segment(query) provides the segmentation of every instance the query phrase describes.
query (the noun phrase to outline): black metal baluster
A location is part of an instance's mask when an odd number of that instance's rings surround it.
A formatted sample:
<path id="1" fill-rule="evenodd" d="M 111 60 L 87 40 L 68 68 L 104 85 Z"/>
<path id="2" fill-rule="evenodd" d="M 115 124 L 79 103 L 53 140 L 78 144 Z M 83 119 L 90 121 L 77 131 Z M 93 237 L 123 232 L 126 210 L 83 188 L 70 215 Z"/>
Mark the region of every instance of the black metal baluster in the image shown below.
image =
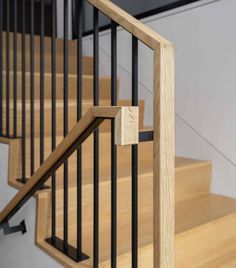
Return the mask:
<path id="1" fill-rule="evenodd" d="M 93 249 L 93 262 L 94 268 L 98 268 L 99 260 L 99 130 L 97 129 L 94 133 L 94 189 L 94 239 L 93 244 L 94 242 Z M 94 8 L 93 12 L 94 26 L 94 62 L 94 98 L 93 102 L 94 106 L 98 106 L 99 104 L 99 39 L 99 14 L 98 9 Z"/>
<path id="2" fill-rule="evenodd" d="M 26 166 L 26 122 L 26 99 L 25 101 L 26 96 L 25 92 L 26 86 L 25 66 L 25 34 L 26 28 L 25 30 L 26 25 L 25 18 L 25 0 L 22 0 L 22 49 L 21 47 L 22 51 L 22 177 L 21 181 L 24 183 L 26 182 L 26 174 L 25 170 Z"/>
<path id="3" fill-rule="evenodd" d="M 10 42 L 9 32 L 10 28 L 10 0 L 7 0 L 6 3 L 6 136 L 9 137 L 10 133 L 10 54 L 9 50 Z"/>
<path id="4" fill-rule="evenodd" d="M 83 1 L 78 1 L 78 11 L 77 16 L 78 20 L 77 25 L 78 29 L 77 48 L 77 121 L 81 120 L 82 114 L 82 68 L 83 70 L 82 61 L 82 45 L 83 23 Z M 82 145 L 77 151 L 77 257 L 79 260 L 82 256 Z"/>
<path id="5" fill-rule="evenodd" d="M 35 163 L 34 158 L 35 144 L 34 139 L 34 0 L 31 0 L 31 24 L 30 43 L 30 150 L 31 168 L 30 166 L 31 176 L 32 174 L 33 176 Z"/>
<path id="6" fill-rule="evenodd" d="M 111 215 L 111 267 L 116 268 L 117 264 L 117 149 L 115 143 L 115 123 L 113 119 L 111 122 Z M 117 25 L 113 20 L 111 23 L 111 105 L 116 107 L 117 103 Z"/>
<path id="7" fill-rule="evenodd" d="M 13 103 L 14 101 L 13 108 L 13 137 L 16 137 L 17 135 L 17 0 L 14 0 L 13 5 L 14 26 L 13 45 L 14 54 L 13 59 L 14 76 L 13 95 L 13 99 L 14 97 Z"/>
<path id="8" fill-rule="evenodd" d="M 65 0 L 64 3 L 64 135 L 65 137 L 68 133 L 68 0 Z M 64 249 L 67 253 L 68 249 L 68 160 L 67 160 L 64 165 Z"/>
<path id="9" fill-rule="evenodd" d="M 0 0 L 0 136 L 4 135 L 3 134 L 3 81 L 2 77 L 3 65 L 3 54 L 2 56 L 3 48 L 3 41 L 2 37 L 3 27 L 3 0 Z"/>
<path id="10" fill-rule="evenodd" d="M 45 28 L 44 30 L 45 24 L 45 0 L 41 0 L 41 4 L 40 21 L 40 164 L 42 164 L 44 160 L 44 34 Z"/>
<path id="11" fill-rule="evenodd" d="M 52 106 L 52 150 L 53 152 L 56 147 L 56 0 L 52 0 L 52 27 L 51 48 L 51 62 L 52 70 L 51 68 L 52 76 Z M 55 172 L 52 176 L 52 224 L 51 228 L 52 242 L 55 243 L 56 233 L 56 176 Z"/>
<path id="12" fill-rule="evenodd" d="M 132 145 L 132 268 L 137 268 L 138 266 L 138 145 Z M 138 106 L 138 40 L 136 37 L 132 36 L 132 106 Z"/>

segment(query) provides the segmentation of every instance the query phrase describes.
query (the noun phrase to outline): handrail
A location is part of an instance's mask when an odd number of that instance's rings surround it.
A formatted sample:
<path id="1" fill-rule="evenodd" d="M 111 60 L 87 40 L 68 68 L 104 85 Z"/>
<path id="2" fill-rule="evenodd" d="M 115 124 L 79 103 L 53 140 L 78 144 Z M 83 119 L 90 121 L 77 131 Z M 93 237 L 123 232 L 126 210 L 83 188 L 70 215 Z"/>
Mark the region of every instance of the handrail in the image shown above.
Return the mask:
<path id="1" fill-rule="evenodd" d="M 86 0 L 92 5 L 97 8 L 114 21 L 140 40 L 145 44 L 151 48 L 153 49 L 157 48 L 161 45 L 173 45 L 169 41 L 148 27 L 131 15 L 110 1 L 108 0 Z"/>
<path id="2" fill-rule="evenodd" d="M 55 171 L 86 139 L 105 119 L 115 119 L 115 139 L 116 145 L 129 145 L 138 143 L 138 107 L 104 107 L 100 106 L 98 107 L 91 107 L 77 124 L 73 128 L 60 144 L 56 148 L 49 156 L 30 179 L 7 205 L 0 214 L 0 224 L 2 224 L 10 219 L 45 182 Z"/>
<path id="3" fill-rule="evenodd" d="M 132 16 L 108 0 L 87 0 L 89 3 L 126 30 L 154 51 L 153 56 L 153 129 L 153 196 L 153 235 L 154 253 L 153 268 L 174 268 L 175 266 L 175 182 L 175 151 L 174 128 L 174 93 L 175 81 L 174 50 L 173 44 Z"/>

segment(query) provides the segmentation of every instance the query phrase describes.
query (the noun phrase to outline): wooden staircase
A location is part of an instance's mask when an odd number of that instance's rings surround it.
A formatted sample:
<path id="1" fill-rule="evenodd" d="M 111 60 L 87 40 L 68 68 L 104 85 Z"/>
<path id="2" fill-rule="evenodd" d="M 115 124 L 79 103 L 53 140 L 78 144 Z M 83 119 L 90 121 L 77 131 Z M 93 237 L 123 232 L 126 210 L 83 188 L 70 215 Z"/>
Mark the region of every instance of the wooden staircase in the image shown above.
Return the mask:
<path id="1" fill-rule="evenodd" d="M 207 268 L 228 267 L 236 267 L 236 200 L 210 193 L 211 175 L 211 161 L 189 159 L 181 157 L 176 157 L 175 172 L 175 184 L 176 194 L 175 198 L 176 214 L 175 232 L 176 236 L 176 267 L 182 268 L 197 267 Z M 83 146 L 83 250 L 91 259 L 77 264 L 44 241 L 50 236 L 50 201 L 51 197 L 50 190 L 41 191 L 36 194 L 37 204 L 36 241 L 38 246 L 54 258 L 67 267 L 92 267 L 93 201 L 93 167 L 91 161 L 93 154 L 90 148 L 94 137 L 90 137 Z M 153 253 L 153 201 L 152 197 L 153 189 L 153 142 L 147 142 L 139 144 L 139 267 L 146 268 L 153 267 L 152 259 Z M 130 267 L 131 257 L 131 184 L 131 147 L 118 147 L 118 267 L 126 268 Z M 110 175 L 110 143 L 106 142 L 110 139 L 110 122 L 104 122 L 101 127 L 100 144 L 100 240 L 99 248 L 100 254 L 100 267 L 110 267 L 110 230 L 111 226 L 110 219 L 111 210 L 110 201 L 111 195 L 110 190 L 111 186 Z M 75 246 L 76 212 L 76 154 L 69 158 L 69 243 Z M 15 180 L 21 176 L 21 139 L 8 139 L 0 138 L 1 142 L 8 143 L 10 147 L 9 166 L 9 183 L 19 189 L 23 186 Z M 85 56 L 83 82 L 84 89 L 83 114 L 92 106 L 92 59 Z M 63 238 L 63 171 L 61 167 L 57 172 L 57 190 L 56 194 L 57 204 L 57 226 L 56 233 L 59 238 Z M 72 60 L 70 64 L 69 89 L 69 122 L 70 130 L 76 122 L 76 103 L 75 99 L 76 77 L 73 72 L 76 68 L 76 62 Z M 57 134 L 58 132 L 57 143 L 63 140 L 63 103 L 61 99 L 62 95 L 62 69 L 59 63 L 57 77 Z M 50 51 L 46 49 L 45 54 L 45 65 L 48 71 L 45 75 L 45 118 L 49 118 L 51 113 L 50 92 Z M 39 168 L 39 104 L 36 99 L 35 107 L 35 145 L 35 166 Z M 109 106 L 110 90 L 110 77 L 100 77 L 101 103 L 105 106 Z M 27 137 L 26 148 L 26 169 L 29 173 L 30 160 L 29 133 L 30 108 L 29 102 L 27 102 L 26 133 Z M 51 153 L 50 124 L 45 119 L 45 158 Z M 140 130 L 144 130 L 144 101 L 139 101 L 140 113 Z M 37 99 L 39 95 L 39 71 L 36 66 L 35 81 L 35 93 Z M 17 105 L 19 136 L 21 132 L 21 101 Z M 73 59 L 73 50 L 76 49 L 76 43 L 70 40 L 70 58 Z M 130 105 L 129 100 L 120 100 L 118 105 Z M 26 76 L 28 97 L 29 97 L 29 72 Z M 50 41 L 45 37 L 45 48 L 50 47 Z M 21 86 L 21 77 L 19 72 L 18 79 L 19 89 Z M 62 58 L 59 49 L 58 58 Z M 57 41 L 59 48 L 61 41 Z M 11 115 L 13 114 L 11 106 Z"/>
<path id="2" fill-rule="evenodd" d="M 177 156 L 175 160 L 175 230 L 176 252 L 175 266 L 179 268 L 236 268 L 236 200 L 226 197 L 210 193 L 211 177 L 212 166 L 210 161 L 191 159 Z M 83 180 L 82 184 L 83 202 L 83 235 L 82 239 L 83 252 L 90 256 L 89 260 L 77 263 L 44 241 L 51 236 L 51 189 L 36 192 L 35 197 L 37 201 L 36 244 L 44 251 L 66 267 L 74 268 L 79 267 L 93 267 L 93 164 L 91 160 L 93 156 L 92 148 L 93 139 L 91 135 L 83 145 Z M 153 188 L 153 142 L 139 143 L 139 179 L 138 184 L 139 194 L 139 268 L 153 268 Z M 118 169 L 117 201 L 118 205 L 117 264 L 119 268 L 131 268 L 131 147 L 118 147 L 117 157 Z M 111 187 L 110 122 L 105 122 L 101 125 L 100 144 L 100 184 L 99 241 L 100 263 L 99 267 L 106 268 L 111 267 L 110 257 L 111 245 Z M 21 177 L 21 102 L 21 91 L 19 91 L 17 106 L 19 138 L 14 139 L 0 138 L 0 142 L 9 144 L 9 184 L 21 190 L 22 185 L 16 179 Z M 51 152 L 51 62 L 50 39 L 45 38 L 45 115 L 44 136 L 45 158 L 49 156 Z M 76 154 L 74 153 L 69 159 L 69 244 L 76 246 L 76 218 L 77 214 L 76 183 Z M 57 145 L 63 140 L 63 44 L 62 40 L 57 40 L 57 73 L 56 77 L 57 87 L 57 104 L 56 109 Z M 76 124 L 76 85 L 77 81 L 76 70 L 76 58 L 77 42 L 69 41 L 69 130 Z M 39 159 L 40 153 L 39 143 L 40 125 L 39 121 L 40 111 L 39 101 L 40 91 L 39 38 L 35 36 L 35 169 L 40 167 Z M 26 170 L 26 175 L 30 178 L 30 100 L 29 36 L 26 36 Z M 83 115 L 93 104 L 93 61 L 91 57 L 83 57 Z M 56 236 L 63 239 L 63 193 L 63 166 L 56 173 L 56 201 L 57 219 Z M 111 90 L 111 77 L 100 77 L 100 104 L 104 106 L 110 106 Z M 13 47 L 10 45 L 10 70 L 10 97 L 10 122 L 13 122 L 13 64 Z M 149 38 L 153 33 L 139 25 L 138 36 L 143 41 L 147 38 L 152 49 L 159 46 L 154 38 Z M 142 99 L 139 103 L 139 125 L 140 131 L 146 129 L 144 122 L 144 109 L 145 104 Z M 18 69 L 17 78 L 18 88 L 21 88 L 21 63 L 20 53 L 18 53 Z M 89 0 L 100 7 L 107 6 L 106 13 L 112 8 L 110 2 Z M 132 32 L 132 22 L 129 17 L 124 22 L 125 26 Z M 118 104 L 122 106 L 130 105 L 130 100 L 119 100 Z M 5 88 L 5 78 L 6 66 L 3 66 L 3 88 Z M 113 7 L 111 14 L 115 21 L 116 13 Z M 19 42 L 18 50 L 20 51 L 21 35 L 17 34 Z M 14 127 L 10 124 L 10 134 Z M 50 180 L 46 183 L 50 186 Z"/>

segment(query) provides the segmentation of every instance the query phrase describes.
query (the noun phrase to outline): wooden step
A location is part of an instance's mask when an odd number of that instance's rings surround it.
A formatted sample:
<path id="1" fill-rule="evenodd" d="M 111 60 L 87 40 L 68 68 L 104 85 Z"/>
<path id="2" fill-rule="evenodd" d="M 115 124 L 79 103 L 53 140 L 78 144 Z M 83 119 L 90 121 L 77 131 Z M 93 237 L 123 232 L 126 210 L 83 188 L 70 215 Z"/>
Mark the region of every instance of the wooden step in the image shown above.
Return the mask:
<path id="1" fill-rule="evenodd" d="M 178 190 L 178 194 L 176 194 L 176 199 L 179 200 L 190 198 L 202 194 L 209 192 L 211 173 L 211 162 L 207 161 L 202 161 L 183 158 L 176 158 L 176 182 Z M 100 176 L 101 180 L 110 180 L 111 150 L 111 136 L 109 132 L 102 132 L 100 135 L 100 151 L 99 156 Z M 151 142 L 139 143 L 139 174 L 145 174 L 152 177 L 153 147 L 153 143 Z M 82 147 L 83 167 L 83 177 L 84 183 L 90 183 L 93 176 L 93 162 L 90 160 L 93 159 L 93 136 L 91 135 L 85 142 Z M 118 147 L 118 177 L 130 177 L 131 173 L 131 146 L 126 146 L 124 147 Z M 70 179 L 69 182 L 70 186 L 76 185 L 77 157 L 75 152 L 69 159 L 69 175 Z M 26 171 L 27 177 L 30 177 L 29 170 L 30 172 L 30 139 L 27 139 L 26 146 Z M 39 139 L 35 139 L 35 155 L 34 159 L 35 165 L 35 169 L 39 168 L 40 162 L 39 163 L 40 156 Z M 57 170 L 57 187 L 63 187 L 63 166 Z M 51 152 L 51 138 L 49 137 L 44 139 L 45 145 L 45 160 Z M 57 137 L 57 142 L 62 141 L 63 137 Z M 21 175 L 21 166 L 19 166 L 18 174 Z M 21 164 L 21 155 L 19 155 L 19 161 Z"/>
<path id="2" fill-rule="evenodd" d="M 99 80 L 99 96 L 100 100 L 111 100 L 111 81 L 110 77 L 101 77 Z M 89 75 L 83 75 L 83 100 L 93 100 L 93 76 Z M 77 76 L 73 74 L 69 74 L 68 79 L 68 95 L 69 99 L 76 99 L 77 85 Z M 63 84 L 64 78 L 63 74 L 56 74 L 56 95 L 57 99 L 63 99 L 63 92 L 64 88 Z M 45 84 L 44 82 L 45 89 L 44 91 L 45 99 L 51 99 L 51 74 L 46 72 L 44 76 Z M 39 99 L 40 95 L 40 73 L 35 72 L 34 79 L 35 79 L 34 84 L 35 84 L 34 89 L 35 99 Z M 21 100 L 22 86 L 22 76 L 21 72 L 17 72 L 17 98 Z M 26 99 L 30 99 L 30 73 L 26 71 Z M 10 75 L 10 89 L 11 93 L 10 94 L 11 98 L 13 98 L 13 73 L 11 70 Z M 3 71 L 3 97 L 4 99 L 6 94 L 5 90 L 6 86 L 5 75 L 5 71 Z"/>
<path id="3" fill-rule="evenodd" d="M 101 171 L 103 167 L 105 171 L 100 175 L 107 179 L 108 176 L 110 176 L 108 169 L 110 165 L 111 134 L 108 132 L 101 132 L 99 141 L 100 151 L 100 163 Z M 93 159 L 93 135 L 91 135 L 84 143 L 82 147 L 83 149 L 83 166 L 84 174 L 83 176 L 85 181 L 90 179 L 90 170 L 93 166 L 91 159 Z M 129 174 L 130 169 L 131 151 L 131 147 L 127 146 L 121 147 L 117 147 L 118 151 L 118 161 L 119 165 L 126 164 L 126 168 L 119 168 L 118 172 L 123 172 L 120 174 L 125 175 Z M 142 150 L 142 154 L 140 156 L 140 161 L 148 160 L 149 161 L 147 166 L 148 167 L 144 166 L 145 170 L 150 170 L 150 166 L 152 165 L 152 161 L 150 161 L 152 158 L 152 152 L 151 154 L 152 146 L 152 142 L 149 143 L 142 143 L 140 146 L 140 154 Z M 76 172 L 77 165 L 76 164 L 76 152 L 69 158 L 69 162 L 70 180 L 70 185 L 74 185 L 76 181 L 75 179 L 74 172 Z M 26 165 L 27 175 L 29 178 L 30 162 L 30 139 L 26 139 Z M 39 144 L 39 139 L 35 139 L 35 155 L 34 159 L 35 163 L 35 169 L 39 168 L 39 155 L 40 151 Z M 45 138 L 45 160 L 51 152 L 51 138 Z M 60 168 L 57 173 L 59 177 L 62 177 L 63 169 L 64 168 Z M 58 143 L 63 140 L 62 136 L 57 138 Z M 21 162 L 21 156 L 19 156 L 19 162 Z M 60 180 L 58 178 L 58 184 L 60 184 Z M 21 173 L 19 169 L 19 174 Z"/>
<path id="4" fill-rule="evenodd" d="M 93 58 L 91 57 L 83 56 L 83 74 L 88 75 L 93 75 Z M 77 72 L 77 54 L 73 54 L 75 55 L 69 55 L 68 59 L 68 63 L 69 73 L 72 74 L 76 74 Z M 64 58 L 63 54 L 59 54 L 57 51 L 56 60 L 56 72 L 59 73 L 63 73 L 64 71 Z M 44 55 L 44 69 L 45 73 L 50 73 L 51 71 L 51 62 L 52 58 L 50 53 L 48 53 Z M 35 72 L 40 72 L 40 54 L 36 53 L 34 55 L 34 68 Z M 25 59 L 25 70 L 26 72 L 30 72 L 30 52 L 26 50 Z M 18 52 L 17 57 L 17 70 L 20 72 L 22 69 L 22 56 L 21 52 Z M 13 59 L 14 55 L 12 50 L 11 50 L 9 55 L 10 59 L 10 63 L 9 70 L 13 71 L 14 62 Z M 4 51 L 3 56 L 3 70 L 6 70 L 6 54 Z"/>
<path id="5" fill-rule="evenodd" d="M 236 200 L 213 194 L 209 194 L 191 199 L 182 201 L 176 203 L 176 215 L 177 267 L 205 267 L 195 265 L 195 261 L 201 262 L 203 255 L 206 259 L 213 250 L 215 246 L 219 248 L 219 244 L 224 244 L 221 238 L 226 236 L 227 238 L 236 239 L 229 236 L 229 229 L 224 233 L 225 228 L 221 223 L 221 232 L 219 227 L 217 232 L 212 232 L 209 227 L 205 231 L 205 225 L 209 223 L 213 226 L 220 219 L 236 211 Z M 122 255 L 130 252 L 131 222 L 130 216 L 131 214 L 130 181 L 120 180 L 118 184 L 118 256 L 120 256 L 118 263 L 118 267 L 130 267 L 130 258 L 125 258 L 126 262 L 120 262 L 120 257 L 122 260 Z M 147 192 L 146 180 L 139 181 L 139 248 L 152 245 L 152 193 L 152 189 Z M 100 188 L 100 262 L 110 259 L 110 196 L 110 182 L 104 182 Z M 84 221 L 83 226 L 83 250 L 90 256 L 92 256 L 92 222 L 93 215 L 92 202 L 93 190 L 91 186 L 87 185 L 84 189 L 84 193 L 83 206 L 84 212 L 83 217 Z M 76 242 L 74 234 L 76 230 L 76 220 L 75 203 L 76 193 L 75 188 L 70 190 L 70 203 L 69 224 L 70 222 L 69 237 L 70 241 L 74 246 Z M 62 211 L 63 205 L 58 202 L 57 211 L 57 222 L 58 226 L 57 231 L 57 235 L 62 238 L 63 231 L 62 226 Z M 63 191 L 57 193 L 57 200 L 62 200 Z M 151 257 L 148 257 L 147 264 L 139 267 L 150 267 Z M 111 261 L 108 261 L 105 266 L 100 267 L 108 267 Z M 230 230 L 235 229 L 231 222 Z M 215 242 L 208 241 L 208 237 Z M 212 255 L 216 256 L 218 255 L 212 252 Z M 234 230 L 234 236 L 236 235 L 236 230 Z M 138 257 L 142 259 L 142 254 Z M 234 215 L 234 224 L 236 221 Z M 204 255 L 199 254 L 201 251 Z"/>
<path id="6" fill-rule="evenodd" d="M 209 215 L 205 215 L 209 222 L 204 223 L 186 231 L 176 234 L 176 268 L 232 268 L 236 267 L 236 230 L 235 226 L 236 222 L 235 204 L 235 200 L 229 199 L 225 197 L 219 197 L 215 196 L 209 200 L 210 204 L 214 202 L 214 208 L 213 210 L 213 205 L 209 213 L 213 215 L 212 219 L 209 219 Z M 139 263 L 140 267 L 146 267 L 153 268 L 153 244 L 151 244 L 139 248 Z M 118 267 L 126 268 L 130 268 L 131 254 L 129 252 L 118 257 Z M 110 267 L 110 261 L 107 261 L 100 264 L 100 267 L 105 268 Z M 225 213 L 216 213 L 215 215 L 214 211 L 221 210 Z M 206 213 L 205 212 L 202 212 L 202 216 Z M 189 217 L 190 215 L 185 214 Z"/>
<path id="7" fill-rule="evenodd" d="M 76 74 L 77 70 L 77 41 L 69 40 L 68 43 L 68 61 L 69 73 Z M 63 64 L 64 56 L 63 48 L 64 44 L 63 43 L 63 39 L 56 39 L 56 71 L 59 73 L 63 73 Z M 45 37 L 44 44 L 44 50 L 45 72 L 51 72 L 51 37 Z M 34 68 L 36 72 L 40 72 L 40 37 L 35 35 L 34 40 L 35 44 L 34 51 Z M 93 58 L 84 56 L 83 59 L 83 73 L 89 75 L 93 75 Z M 17 67 L 18 71 L 22 70 L 22 53 L 21 38 L 22 38 L 21 34 L 17 34 Z M 25 37 L 26 38 L 25 43 L 25 49 L 26 71 L 30 71 L 30 35 L 26 34 Z M 10 66 L 10 70 L 13 70 L 14 66 L 13 57 L 14 57 L 13 48 L 13 35 L 14 34 L 10 33 L 10 44 L 9 48 Z M 7 69 L 6 68 L 6 34 L 7 33 L 3 32 L 3 70 Z"/>
<path id="8" fill-rule="evenodd" d="M 176 189 L 175 198 L 176 202 L 193 198 L 201 195 L 208 194 L 210 190 L 212 165 L 210 161 L 202 161 L 180 157 L 176 157 L 175 185 Z M 143 143 L 139 145 L 139 159 L 138 170 L 140 179 L 146 179 L 148 185 L 152 184 L 153 175 L 152 155 L 150 152 L 153 146 L 151 142 L 147 143 Z M 130 179 L 131 175 L 131 152 L 130 148 L 118 147 L 118 169 L 117 171 L 118 179 Z M 111 177 L 110 157 L 101 152 L 100 155 L 100 181 L 110 181 Z M 85 185 L 93 183 L 93 170 L 91 160 L 92 156 L 88 154 L 85 154 L 83 168 L 83 184 Z M 69 162 L 70 170 L 70 187 L 76 187 L 76 166 L 71 159 Z M 58 189 L 63 188 L 63 170 L 61 167 L 57 173 L 57 185 Z"/>
<path id="9" fill-rule="evenodd" d="M 44 103 L 44 114 L 45 118 L 44 125 L 44 137 L 51 137 L 51 101 L 47 99 Z M 57 129 L 56 132 L 58 136 L 63 136 L 63 110 L 64 106 L 62 100 L 57 100 L 56 107 L 56 125 Z M 68 105 L 69 109 L 68 115 L 69 113 L 68 125 L 69 123 L 69 130 L 74 126 L 77 121 L 77 102 L 74 100 L 70 100 Z M 35 137 L 38 138 L 40 133 L 40 126 L 39 122 L 40 110 L 40 105 L 39 100 L 35 100 L 35 127 L 34 129 Z M 21 101 L 18 101 L 17 108 L 17 122 L 18 136 L 21 136 L 22 132 L 21 124 L 22 112 L 22 106 Z M 30 138 L 30 101 L 26 100 L 26 136 Z M 139 103 L 139 124 L 141 130 L 143 128 L 144 114 L 144 101 L 140 100 Z M 110 131 L 111 122 L 107 120 L 100 127 L 101 131 Z M 13 134 L 13 105 L 11 101 L 10 118 L 10 133 Z M 83 115 L 89 108 L 89 107 L 93 106 L 93 102 L 84 100 L 83 105 Z M 6 125 L 5 121 L 6 117 L 6 106 L 4 101 L 3 108 L 3 130 L 5 134 L 6 128 L 5 130 Z M 130 106 L 131 102 L 128 100 L 122 100 L 118 102 L 118 106 Z M 100 106 L 110 106 L 110 100 L 103 100 L 100 102 Z M 51 148 L 51 143 L 50 139 L 46 139 L 45 143 L 45 147 Z M 38 140 L 35 142 L 38 143 Z"/>
<path id="10" fill-rule="evenodd" d="M 77 51 L 77 41 L 75 40 L 68 40 L 68 50 L 71 55 L 75 55 Z M 49 37 L 45 36 L 44 41 L 44 50 L 45 54 L 50 54 L 51 52 L 51 37 Z M 34 52 L 37 54 L 41 53 L 40 52 L 40 36 L 35 34 L 34 39 Z M 57 53 L 62 54 L 63 54 L 64 44 L 64 40 L 57 37 L 56 42 Z M 26 52 L 31 50 L 30 49 L 30 34 L 26 34 L 25 37 L 25 48 Z M 21 44 L 22 34 L 18 32 L 17 37 L 17 48 L 19 54 L 21 51 Z M 3 44 L 3 51 L 5 54 L 6 48 L 6 32 L 2 32 Z M 13 35 L 14 35 L 11 31 L 9 34 L 10 41 L 10 45 L 9 46 L 10 50 L 13 50 Z"/>

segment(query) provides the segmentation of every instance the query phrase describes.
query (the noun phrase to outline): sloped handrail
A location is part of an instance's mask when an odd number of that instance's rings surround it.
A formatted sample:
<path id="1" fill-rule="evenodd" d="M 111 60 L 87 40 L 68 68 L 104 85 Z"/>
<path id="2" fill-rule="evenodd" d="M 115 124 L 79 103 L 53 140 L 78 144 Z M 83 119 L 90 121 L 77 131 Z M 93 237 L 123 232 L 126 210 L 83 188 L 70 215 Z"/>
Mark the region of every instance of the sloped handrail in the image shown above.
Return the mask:
<path id="1" fill-rule="evenodd" d="M 0 225 L 8 221 L 28 200 L 45 182 L 55 171 L 86 139 L 105 119 L 115 119 L 115 132 L 116 136 L 115 139 L 116 145 L 129 145 L 138 143 L 138 120 L 139 116 L 138 111 L 138 107 L 104 107 L 100 106 L 98 107 L 91 107 L 63 140 L 49 156 L 30 179 L 7 205 L 0 214 Z"/>

